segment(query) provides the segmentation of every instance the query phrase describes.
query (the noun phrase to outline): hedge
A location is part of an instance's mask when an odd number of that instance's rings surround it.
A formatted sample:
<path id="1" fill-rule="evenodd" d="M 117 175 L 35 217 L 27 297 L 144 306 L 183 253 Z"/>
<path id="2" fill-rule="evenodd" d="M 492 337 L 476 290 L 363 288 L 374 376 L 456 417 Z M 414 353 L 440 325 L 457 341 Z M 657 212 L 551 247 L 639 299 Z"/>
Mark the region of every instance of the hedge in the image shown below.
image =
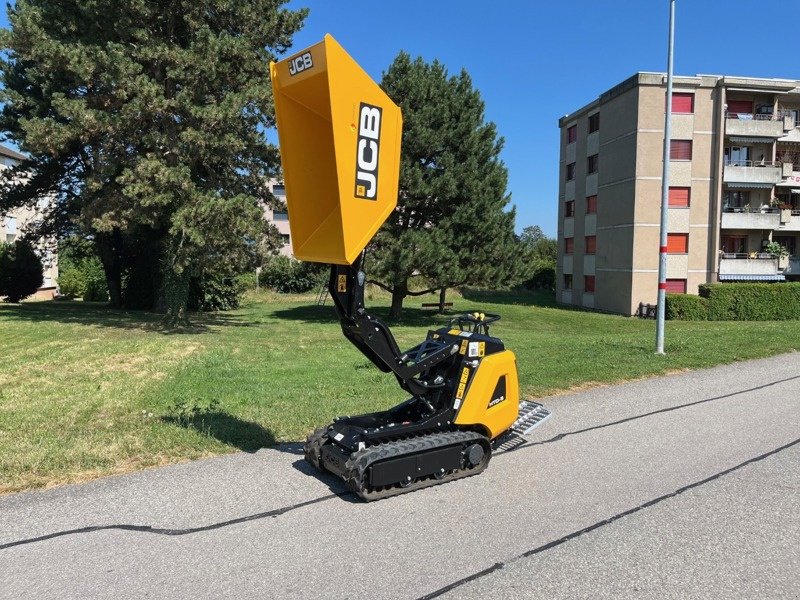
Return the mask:
<path id="1" fill-rule="evenodd" d="M 707 300 L 709 320 L 783 320 L 800 319 L 800 283 L 726 283 L 704 284 L 699 286 L 700 296 Z"/>
<path id="2" fill-rule="evenodd" d="M 708 320 L 708 299 L 694 295 L 682 294 L 666 294 L 665 315 L 666 319 L 675 320 L 693 321 L 700 320 Z"/>

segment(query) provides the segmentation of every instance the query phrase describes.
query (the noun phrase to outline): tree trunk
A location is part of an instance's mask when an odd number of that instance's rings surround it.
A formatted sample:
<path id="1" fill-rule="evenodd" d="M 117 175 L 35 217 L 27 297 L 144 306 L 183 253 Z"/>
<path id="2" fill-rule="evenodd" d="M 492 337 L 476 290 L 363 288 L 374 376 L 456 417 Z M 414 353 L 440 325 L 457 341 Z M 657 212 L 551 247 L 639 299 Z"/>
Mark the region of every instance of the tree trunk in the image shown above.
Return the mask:
<path id="1" fill-rule="evenodd" d="M 99 233 L 96 235 L 95 242 L 97 249 L 104 271 L 110 299 L 110 306 L 113 308 L 121 308 L 123 303 L 122 296 L 122 271 L 121 242 L 121 232 L 116 228 L 111 234 Z"/>
<path id="2" fill-rule="evenodd" d="M 392 291 L 392 301 L 389 316 L 392 318 L 400 318 L 402 311 L 402 307 L 403 301 L 407 294 L 407 282 L 402 284 L 395 284 Z"/>
<path id="3" fill-rule="evenodd" d="M 440 288 L 439 301 L 439 308 L 438 310 L 439 314 L 444 314 L 445 310 L 446 296 L 447 287 Z"/>

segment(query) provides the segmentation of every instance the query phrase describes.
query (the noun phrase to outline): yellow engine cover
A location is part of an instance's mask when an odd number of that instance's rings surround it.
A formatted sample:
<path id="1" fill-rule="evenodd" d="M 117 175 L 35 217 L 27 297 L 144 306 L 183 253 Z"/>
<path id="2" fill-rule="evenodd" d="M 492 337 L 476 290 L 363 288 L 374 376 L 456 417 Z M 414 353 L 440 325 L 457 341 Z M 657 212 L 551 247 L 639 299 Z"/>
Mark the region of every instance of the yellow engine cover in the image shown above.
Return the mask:
<path id="1" fill-rule="evenodd" d="M 294 255 L 301 260 L 348 265 L 353 263 L 394 209 L 397 201 L 402 124 L 401 110 L 329 34 L 322 41 L 286 59 L 270 65 L 289 221 Z"/>
<path id="2" fill-rule="evenodd" d="M 498 353 L 487 356 L 481 360 L 466 390 L 466 394 L 455 420 L 455 424 L 466 426 L 480 425 L 488 431 L 491 440 L 505 432 L 517 419 L 519 411 L 519 387 L 515 354 L 508 349 Z M 504 387 L 504 393 L 500 390 Z"/>

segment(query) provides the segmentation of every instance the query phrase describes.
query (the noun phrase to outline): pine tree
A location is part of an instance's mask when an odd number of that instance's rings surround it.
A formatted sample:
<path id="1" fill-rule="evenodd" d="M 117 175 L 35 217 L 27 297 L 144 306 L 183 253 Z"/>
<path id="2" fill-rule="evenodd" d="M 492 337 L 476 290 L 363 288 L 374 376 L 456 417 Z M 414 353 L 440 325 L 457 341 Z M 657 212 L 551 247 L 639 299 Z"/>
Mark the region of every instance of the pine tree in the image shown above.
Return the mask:
<path id="1" fill-rule="evenodd" d="M 398 208 L 389 218 L 371 245 L 372 273 L 392 295 L 391 316 L 400 316 L 404 297 L 467 284 L 499 287 L 520 281 L 524 276 L 524 265 L 518 253 L 518 243 L 514 235 L 514 210 L 506 211 L 510 198 L 507 192 L 507 170 L 499 157 L 503 143 L 493 123 L 485 121 L 484 104 L 466 71 L 452 77 L 438 60 L 429 64 L 402 51 L 383 76 L 382 87 L 402 109 L 404 122 Z M 420 277 L 428 283 L 428 289 L 411 291 L 412 277 Z"/>
<path id="2" fill-rule="evenodd" d="M 3 86 L 0 128 L 31 157 L 7 175 L 1 209 L 28 204 L 47 194 L 56 200 L 39 233 L 67 233 L 76 229 L 94 239 L 107 279 L 112 306 L 139 304 L 152 309 L 165 294 L 171 320 L 184 318 L 190 278 L 212 271 L 234 272 L 251 258 L 265 227 L 259 202 L 273 202 L 264 181 L 279 172 L 278 150 L 264 140 L 263 129 L 275 125 L 268 62 L 287 49 L 308 11 L 281 9 L 286 0 L 119 0 L 111 3 L 94 0 L 19 0 L 9 10 L 10 28 L 0 36 L 6 56 L 0 65 Z"/>

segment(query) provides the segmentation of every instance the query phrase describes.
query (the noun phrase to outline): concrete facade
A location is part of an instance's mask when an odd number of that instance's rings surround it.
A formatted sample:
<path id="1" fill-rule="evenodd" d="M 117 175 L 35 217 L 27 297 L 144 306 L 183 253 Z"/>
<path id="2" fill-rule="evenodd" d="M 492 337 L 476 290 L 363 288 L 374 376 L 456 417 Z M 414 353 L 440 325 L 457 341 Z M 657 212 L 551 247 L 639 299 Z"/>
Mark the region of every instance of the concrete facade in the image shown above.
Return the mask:
<path id="1" fill-rule="evenodd" d="M 789 265 L 800 252 L 800 172 L 800 108 L 800 80 L 758 79 L 699 75 L 673 78 L 673 92 L 682 98 L 684 106 L 673 105 L 671 136 L 677 156 L 670 160 L 670 186 L 676 194 L 688 192 L 688 202 L 675 199 L 668 209 L 671 245 L 667 263 L 667 278 L 671 288 L 697 294 L 699 284 L 720 280 L 720 261 L 726 259 L 722 280 L 750 280 L 754 275 L 773 280 L 796 278 Z M 599 96 L 596 100 L 559 120 L 561 134 L 558 231 L 557 300 L 562 303 L 629 315 L 636 313 L 640 304 L 657 302 L 666 79 L 661 73 L 638 73 Z M 737 258 L 761 261 L 764 247 L 775 240 L 790 253 L 790 260 L 764 260 L 762 264 L 738 267 Z M 597 210 L 587 212 L 591 199 Z M 587 170 L 598 164 L 594 174 Z"/>

